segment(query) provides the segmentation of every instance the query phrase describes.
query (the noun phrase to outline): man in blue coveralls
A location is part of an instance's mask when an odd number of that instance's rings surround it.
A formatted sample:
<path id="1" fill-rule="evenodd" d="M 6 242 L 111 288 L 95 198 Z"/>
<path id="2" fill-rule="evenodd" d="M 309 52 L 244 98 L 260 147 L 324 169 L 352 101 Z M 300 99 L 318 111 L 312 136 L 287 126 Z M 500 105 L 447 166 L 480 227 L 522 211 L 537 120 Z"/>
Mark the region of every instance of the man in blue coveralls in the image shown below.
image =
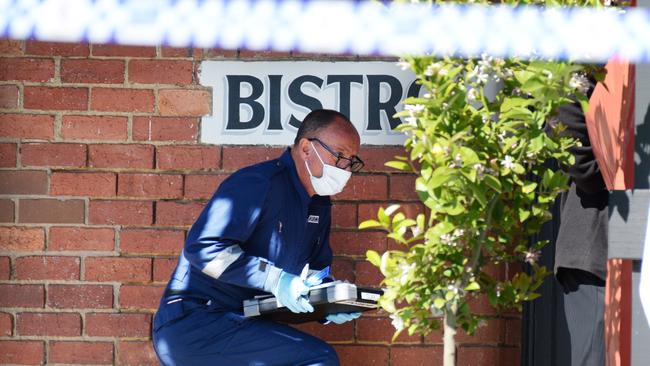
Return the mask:
<path id="1" fill-rule="evenodd" d="M 331 265 L 332 252 L 328 242 L 331 219 L 331 205 L 329 196 L 341 192 L 352 172 L 360 171 L 364 163 L 357 157 L 361 140 L 353 125 L 345 115 L 331 110 L 315 110 L 307 115 L 300 126 L 293 146 L 276 159 L 244 168 L 234 173 L 222 183 L 189 232 L 177 265 L 166 288 L 153 323 L 153 342 L 156 353 L 163 365 L 225 365 L 339 365 L 338 358 L 333 348 L 321 340 L 283 324 L 265 320 L 243 317 L 242 301 L 270 292 L 293 313 L 312 312 L 313 308 L 306 297 L 308 288 L 301 273 L 307 264 L 314 271 Z M 340 324 L 358 317 L 360 313 L 328 315 L 327 320 Z"/>

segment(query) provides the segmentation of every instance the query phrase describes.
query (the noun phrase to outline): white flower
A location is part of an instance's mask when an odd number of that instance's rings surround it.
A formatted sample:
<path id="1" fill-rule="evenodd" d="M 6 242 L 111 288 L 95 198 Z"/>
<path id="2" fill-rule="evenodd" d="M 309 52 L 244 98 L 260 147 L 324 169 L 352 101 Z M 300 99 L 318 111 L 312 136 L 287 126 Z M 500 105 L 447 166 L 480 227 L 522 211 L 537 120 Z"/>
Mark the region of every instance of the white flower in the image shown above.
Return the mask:
<path id="1" fill-rule="evenodd" d="M 589 80 L 587 78 L 584 74 L 580 73 L 574 73 L 571 78 L 569 82 L 569 86 L 574 89 L 575 89 L 585 94 L 587 93 L 590 86 Z"/>
<path id="2" fill-rule="evenodd" d="M 403 329 L 404 327 L 404 321 L 399 316 L 392 314 L 389 316 L 392 320 L 391 323 L 394 327 L 395 329 L 399 331 Z"/>
<path id="3" fill-rule="evenodd" d="M 515 164 L 514 165 L 514 160 L 511 156 L 507 155 L 506 155 L 504 159 L 504 160 L 501 161 L 501 165 L 508 169 L 510 169 L 514 168 Z"/>
<path id="4" fill-rule="evenodd" d="M 542 70 L 542 72 L 545 74 L 550 81 L 553 77 L 553 73 L 548 70 Z"/>
<path id="5" fill-rule="evenodd" d="M 442 76 L 446 76 L 448 74 L 448 70 L 444 68 L 443 68 L 438 71 L 438 74 Z"/>
<path id="6" fill-rule="evenodd" d="M 425 108 L 425 106 L 420 104 L 408 104 L 403 108 L 408 111 L 409 111 L 409 114 L 413 115 L 422 112 Z"/>
<path id="7" fill-rule="evenodd" d="M 426 93 L 422 96 L 427 99 L 428 99 L 432 98 L 432 94 L 430 93 Z"/>
<path id="8" fill-rule="evenodd" d="M 428 76 L 432 76 L 436 73 L 440 71 L 441 71 L 442 64 L 440 62 L 436 62 L 429 65 L 427 67 L 424 72 L 424 75 Z"/>
<path id="9" fill-rule="evenodd" d="M 477 94 L 476 89 L 470 89 L 467 93 L 467 97 L 468 101 L 472 102 L 476 101 L 478 97 Z"/>
<path id="10" fill-rule="evenodd" d="M 455 168 L 459 168 L 463 166 L 463 162 L 462 158 L 460 154 L 456 154 L 456 155 L 454 158 L 454 160 L 450 166 L 450 167 Z"/>
<path id="11" fill-rule="evenodd" d="M 415 269 L 415 263 L 413 263 L 409 265 L 402 263 L 399 267 L 401 271 L 400 282 L 401 285 L 405 285 L 407 283 L 410 272 L 414 269 Z"/>
<path id="12" fill-rule="evenodd" d="M 482 177 L 484 175 L 485 171 L 485 166 L 479 163 L 475 163 L 477 164 L 474 164 L 473 168 L 476 170 L 477 174 L 478 177 Z"/>
<path id="13" fill-rule="evenodd" d="M 531 252 L 527 251 L 523 254 L 525 254 L 525 262 L 532 264 L 536 263 L 541 255 L 541 252 L 539 251 L 533 251 Z"/>

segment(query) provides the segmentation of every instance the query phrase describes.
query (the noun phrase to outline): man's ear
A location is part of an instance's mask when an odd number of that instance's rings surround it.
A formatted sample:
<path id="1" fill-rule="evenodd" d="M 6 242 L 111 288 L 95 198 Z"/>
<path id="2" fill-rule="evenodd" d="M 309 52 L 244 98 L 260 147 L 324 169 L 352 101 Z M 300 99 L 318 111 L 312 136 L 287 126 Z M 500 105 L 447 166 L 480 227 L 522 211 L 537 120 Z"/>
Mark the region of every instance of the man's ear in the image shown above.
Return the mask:
<path id="1" fill-rule="evenodd" d="M 309 140 L 306 138 L 302 138 L 299 140 L 298 147 L 301 156 L 304 158 L 310 155 L 311 152 Z"/>

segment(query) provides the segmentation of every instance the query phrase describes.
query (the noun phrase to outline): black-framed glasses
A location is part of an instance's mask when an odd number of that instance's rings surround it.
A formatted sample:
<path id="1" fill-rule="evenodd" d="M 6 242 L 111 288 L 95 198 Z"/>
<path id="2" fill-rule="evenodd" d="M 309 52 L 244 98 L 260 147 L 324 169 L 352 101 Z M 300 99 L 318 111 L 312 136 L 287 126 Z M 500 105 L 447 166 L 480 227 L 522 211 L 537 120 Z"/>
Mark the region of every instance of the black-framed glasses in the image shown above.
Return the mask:
<path id="1" fill-rule="evenodd" d="M 331 154 L 337 159 L 335 164 L 336 168 L 345 169 L 351 168 L 349 169 L 353 172 L 358 172 L 364 167 L 364 163 L 358 156 L 354 155 L 350 157 L 346 157 L 339 153 L 335 151 L 330 147 L 326 144 L 317 138 L 308 138 L 308 141 L 316 141 Z"/>

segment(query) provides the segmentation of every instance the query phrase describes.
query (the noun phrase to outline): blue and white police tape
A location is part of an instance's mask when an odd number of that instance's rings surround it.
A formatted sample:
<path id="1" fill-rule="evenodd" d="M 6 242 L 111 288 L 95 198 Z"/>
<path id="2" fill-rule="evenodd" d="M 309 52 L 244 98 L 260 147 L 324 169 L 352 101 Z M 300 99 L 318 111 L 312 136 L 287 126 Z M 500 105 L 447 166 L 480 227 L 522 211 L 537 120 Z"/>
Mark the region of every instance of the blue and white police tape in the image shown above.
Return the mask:
<path id="1" fill-rule="evenodd" d="M 379 2 L 360 1 L 220 0 L 0 0 L 0 37 L 57 41 L 151 45 L 189 46 L 209 48 L 264 50 L 383 55 L 420 54 L 473 56 L 485 53 L 501 57 L 511 56 L 590 61 L 604 61 L 616 55 L 634 62 L 650 62 L 650 10 L 633 8 L 625 10 L 582 8 L 559 8 L 458 5 L 383 4 Z"/>

